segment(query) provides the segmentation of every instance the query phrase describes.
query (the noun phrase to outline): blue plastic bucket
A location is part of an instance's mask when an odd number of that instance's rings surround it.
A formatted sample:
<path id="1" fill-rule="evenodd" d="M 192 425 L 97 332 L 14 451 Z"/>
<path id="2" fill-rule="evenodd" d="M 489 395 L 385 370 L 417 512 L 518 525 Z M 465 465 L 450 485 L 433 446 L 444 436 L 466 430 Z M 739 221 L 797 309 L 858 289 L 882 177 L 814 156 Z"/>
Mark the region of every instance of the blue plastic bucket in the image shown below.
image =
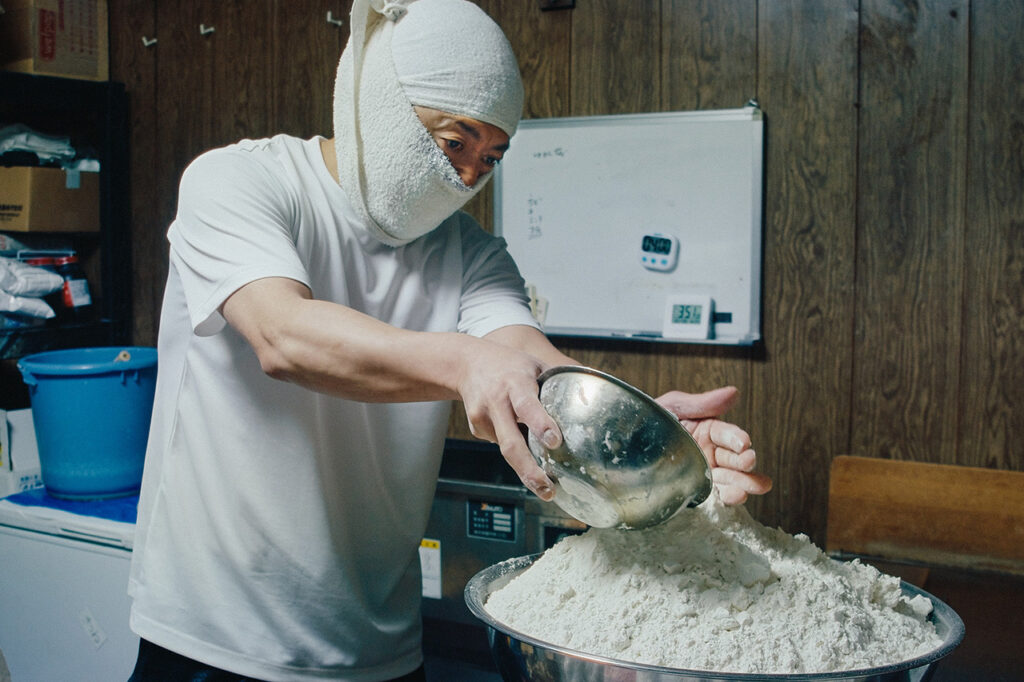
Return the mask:
<path id="1" fill-rule="evenodd" d="M 43 482 L 49 494 L 66 499 L 96 499 L 131 495 L 139 490 L 154 398 L 157 361 L 157 349 L 145 347 L 102 347 L 45 352 L 23 357 L 17 364 L 29 389 Z"/>

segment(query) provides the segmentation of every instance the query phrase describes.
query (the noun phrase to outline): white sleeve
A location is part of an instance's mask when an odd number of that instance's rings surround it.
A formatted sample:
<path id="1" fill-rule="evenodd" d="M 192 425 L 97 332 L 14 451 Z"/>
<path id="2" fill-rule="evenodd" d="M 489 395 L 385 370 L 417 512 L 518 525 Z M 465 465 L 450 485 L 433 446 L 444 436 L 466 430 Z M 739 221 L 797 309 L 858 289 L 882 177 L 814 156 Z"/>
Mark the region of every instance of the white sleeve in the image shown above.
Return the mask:
<path id="1" fill-rule="evenodd" d="M 475 336 L 481 337 L 499 328 L 512 325 L 524 325 L 541 329 L 530 310 L 524 282 L 514 261 L 507 250 L 505 241 L 486 232 L 467 214 L 461 214 L 462 220 L 464 272 L 458 331 Z"/>
<path id="2" fill-rule="evenodd" d="M 221 304 L 234 292 L 247 283 L 267 277 L 286 277 L 309 285 L 309 277 L 296 249 L 293 231 L 294 202 L 290 200 L 288 190 L 270 169 L 258 161 L 251 152 L 234 148 L 223 148 L 206 153 L 195 160 L 185 171 L 180 184 L 177 215 L 169 230 L 170 258 L 180 276 L 193 329 L 196 334 L 206 336 L 218 333 L 226 324 L 219 311 Z"/>

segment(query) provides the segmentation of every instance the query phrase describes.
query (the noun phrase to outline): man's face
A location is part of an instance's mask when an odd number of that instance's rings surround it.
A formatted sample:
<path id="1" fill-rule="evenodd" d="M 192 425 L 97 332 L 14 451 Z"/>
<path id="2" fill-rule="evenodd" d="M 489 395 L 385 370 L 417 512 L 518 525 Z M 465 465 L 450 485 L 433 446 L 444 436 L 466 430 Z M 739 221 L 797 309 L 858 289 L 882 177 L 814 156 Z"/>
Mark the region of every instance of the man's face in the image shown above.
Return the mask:
<path id="1" fill-rule="evenodd" d="M 495 126 L 470 118 L 426 107 L 414 106 L 415 112 L 433 139 L 444 152 L 464 183 L 469 187 L 475 186 L 479 179 L 492 171 L 509 147 L 509 136 L 503 131 Z"/>

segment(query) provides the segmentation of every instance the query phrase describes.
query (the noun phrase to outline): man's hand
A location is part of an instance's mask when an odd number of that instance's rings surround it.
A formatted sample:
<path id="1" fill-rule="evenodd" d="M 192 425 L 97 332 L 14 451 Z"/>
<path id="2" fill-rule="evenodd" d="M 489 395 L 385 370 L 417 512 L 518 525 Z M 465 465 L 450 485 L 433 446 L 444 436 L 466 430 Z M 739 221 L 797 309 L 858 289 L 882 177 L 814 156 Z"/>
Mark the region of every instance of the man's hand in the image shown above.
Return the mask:
<path id="1" fill-rule="evenodd" d="M 756 455 L 747 432 L 737 426 L 719 419 L 736 401 L 739 391 L 733 387 L 726 387 L 699 394 L 689 394 L 678 391 L 673 391 L 657 398 L 657 402 L 678 417 L 700 446 L 712 469 L 712 476 L 722 501 L 727 504 L 742 504 L 749 494 L 764 494 L 772 488 L 772 480 L 768 477 L 753 471 L 756 465 Z"/>
<path id="2" fill-rule="evenodd" d="M 463 371 L 457 382 L 458 391 L 465 408 L 471 433 L 476 437 L 497 444 L 509 465 L 514 469 L 525 486 L 543 500 L 550 501 L 554 496 L 553 483 L 536 462 L 519 427 L 521 423 L 549 448 L 557 447 L 562 441 L 557 425 L 544 409 L 539 399 L 537 379 L 546 366 L 534 356 L 498 342 L 492 337 L 473 346 L 463 358 Z"/>

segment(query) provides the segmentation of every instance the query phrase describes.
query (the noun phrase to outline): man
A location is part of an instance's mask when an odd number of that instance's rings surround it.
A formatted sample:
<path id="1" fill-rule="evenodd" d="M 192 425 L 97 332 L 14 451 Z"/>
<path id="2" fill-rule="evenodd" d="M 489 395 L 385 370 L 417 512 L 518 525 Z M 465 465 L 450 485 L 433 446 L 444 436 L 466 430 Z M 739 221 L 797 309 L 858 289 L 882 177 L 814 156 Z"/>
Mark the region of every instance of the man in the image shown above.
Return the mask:
<path id="1" fill-rule="evenodd" d="M 549 365 L 575 364 L 547 341 L 528 312 L 521 278 L 500 240 L 485 233 L 459 209 L 479 189 L 507 148 L 522 111 L 522 88 L 514 57 L 501 31 L 478 7 L 463 0 L 355 1 L 352 34 L 338 67 L 334 140 L 282 137 L 241 143 L 202 155 L 182 177 L 177 217 L 169 230 L 170 268 L 160 324 L 160 364 L 129 591 L 134 599 L 130 624 L 143 641 L 133 680 L 422 680 L 418 546 L 429 514 L 452 399 L 463 401 L 473 434 L 497 445 L 530 491 L 551 500 L 551 482 L 529 454 L 519 424 L 554 446 L 562 436 L 538 400 L 537 376 Z M 771 485 L 753 472 L 754 454 L 745 431 L 715 419 L 736 397 L 732 388 L 697 396 L 673 393 L 660 399 L 686 421 L 709 457 L 724 500 L 736 502 Z"/>

